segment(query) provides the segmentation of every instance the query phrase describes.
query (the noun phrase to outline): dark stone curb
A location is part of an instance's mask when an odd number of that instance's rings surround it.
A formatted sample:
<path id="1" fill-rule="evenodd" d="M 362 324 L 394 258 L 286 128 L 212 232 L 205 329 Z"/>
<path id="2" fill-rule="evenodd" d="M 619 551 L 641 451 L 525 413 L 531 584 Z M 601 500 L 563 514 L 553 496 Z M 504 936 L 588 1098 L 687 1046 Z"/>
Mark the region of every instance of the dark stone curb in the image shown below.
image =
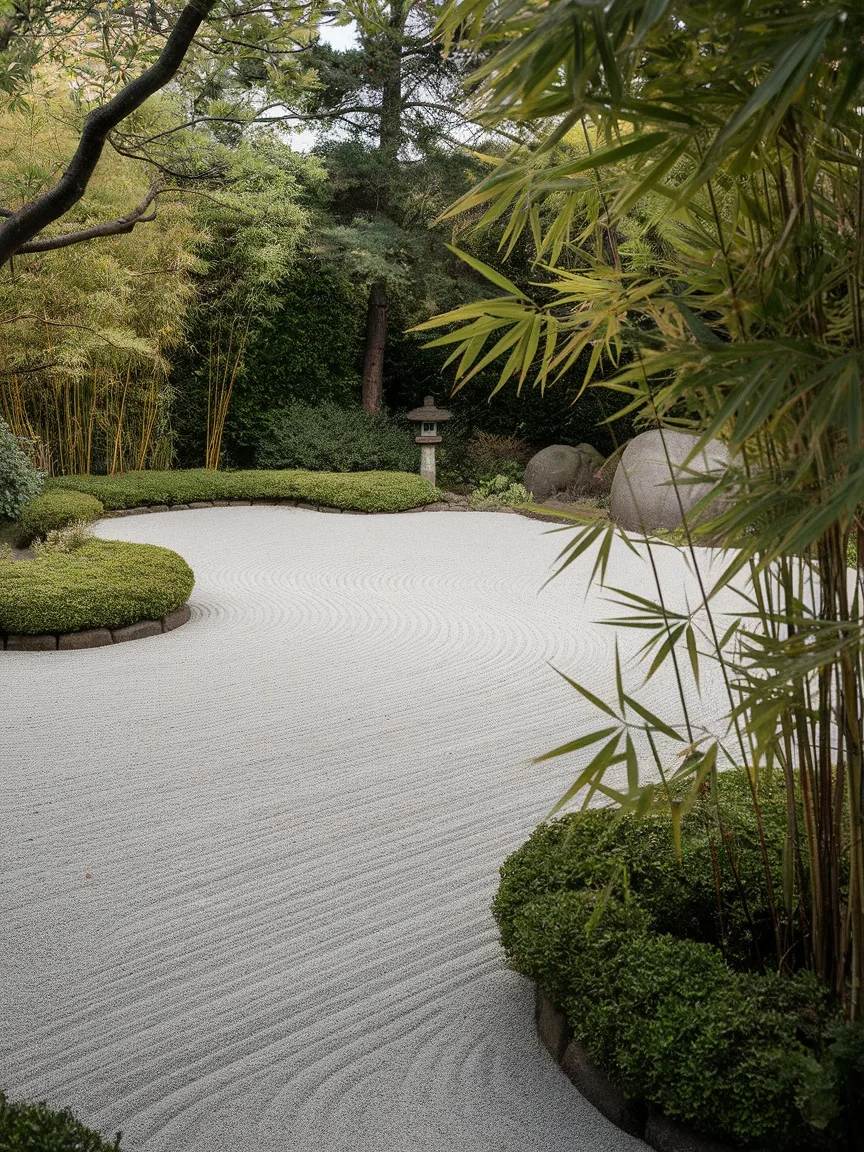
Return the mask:
<path id="1" fill-rule="evenodd" d="M 65 651 L 99 647 L 162 634 L 174 630 L 189 621 L 191 614 L 190 606 L 186 604 L 157 620 L 142 620 L 126 626 L 114 629 L 98 628 L 58 634 L 10 634 L 0 633 L 0 649 L 8 651 Z"/>
<path id="2" fill-rule="evenodd" d="M 594 1062 L 573 1038 L 565 1016 L 549 999 L 540 987 L 536 986 L 535 1020 L 538 1034 L 544 1045 L 583 1097 L 616 1126 L 634 1137 L 640 1138 L 658 1152 L 734 1152 L 731 1148 L 687 1129 L 654 1110 L 646 1108 L 642 1102 L 629 1100 L 624 1094 Z"/>
<path id="3" fill-rule="evenodd" d="M 378 515 L 401 514 L 434 511 L 466 512 L 473 510 L 464 505 L 439 502 L 401 510 L 395 513 L 381 512 L 368 512 L 364 510 L 347 509 L 290 499 L 236 499 L 232 500 L 199 501 L 169 505 L 162 504 L 104 511 L 100 519 L 110 519 L 159 512 L 209 508 L 216 507 L 256 506 L 287 507 L 319 511 L 324 513 L 358 515 Z M 499 510 L 509 512 L 515 510 L 507 508 Z"/>

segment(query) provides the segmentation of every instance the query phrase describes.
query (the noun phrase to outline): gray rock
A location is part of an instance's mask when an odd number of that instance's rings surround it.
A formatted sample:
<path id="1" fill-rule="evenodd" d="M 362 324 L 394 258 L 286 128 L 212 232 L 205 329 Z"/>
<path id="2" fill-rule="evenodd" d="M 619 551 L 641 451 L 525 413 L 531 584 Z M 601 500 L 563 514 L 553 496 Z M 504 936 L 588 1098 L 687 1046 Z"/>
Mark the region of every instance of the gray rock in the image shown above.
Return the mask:
<path id="1" fill-rule="evenodd" d="M 7 651 L 33 651 L 56 650 L 57 646 L 57 637 L 52 634 L 8 634 L 5 646 Z"/>
<path id="2" fill-rule="evenodd" d="M 163 624 L 161 620 L 142 620 L 123 627 L 110 630 L 115 644 L 163 634 Z"/>
<path id="3" fill-rule="evenodd" d="M 545 500 L 559 491 L 591 491 L 595 486 L 595 474 L 603 463 L 603 457 L 590 445 L 584 443 L 574 447 L 567 445 L 553 445 L 543 449 L 532 457 L 525 469 L 524 484 L 535 500 Z"/>
<path id="4" fill-rule="evenodd" d="M 622 455 L 612 483 L 610 512 L 613 522 L 628 530 L 651 532 L 660 529 L 674 529 L 682 524 L 682 510 L 688 518 L 696 504 L 707 495 L 729 466 L 729 454 L 725 445 L 716 440 L 685 467 L 684 462 L 699 439 L 694 435 L 669 429 L 656 429 L 642 433 L 630 441 Z M 695 475 L 710 477 L 703 482 L 692 483 L 689 479 Z M 700 515 L 700 519 L 709 519 L 712 513 L 710 508 Z"/>
<path id="5" fill-rule="evenodd" d="M 645 1128 L 644 1109 L 637 1103 L 629 1100 L 617 1085 L 589 1058 L 587 1054 L 575 1041 L 570 1040 L 560 1061 L 561 1068 L 581 1094 L 608 1119 L 620 1129 L 635 1137 L 641 1137 Z"/>
<path id="6" fill-rule="evenodd" d="M 570 1040 L 570 1030 L 565 1014 L 556 1007 L 538 984 L 535 991 L 535 1022 L 538 1033 L 546 1048 L 558 1063 L 560 1063 Z"/>
<path id="7" fill-rule="evenodd" d="M 59 635 L 58 650 L 78 650 L 109 645 L 113 642 L 111 632 L 105 628 L 94 628 Z"/>
<path id="8" fill-rule="evenodd" d="M 165 633 L 181 626 L 189 621 L 191 614 L 190 606 L 186 604 L 179 608 L 165 615 L 162 619 L 162 628 Z"/>
<path id="9" fill-rule="evenodd" d="M 657 1152 L 732 1152 L 730 1146 L 716 1142 L 710 1137 L 695 1133 L 675 1123 L 661 1114 L 651 1110 L 646 1123 L 644 1137 L 646 1143 Z"/>

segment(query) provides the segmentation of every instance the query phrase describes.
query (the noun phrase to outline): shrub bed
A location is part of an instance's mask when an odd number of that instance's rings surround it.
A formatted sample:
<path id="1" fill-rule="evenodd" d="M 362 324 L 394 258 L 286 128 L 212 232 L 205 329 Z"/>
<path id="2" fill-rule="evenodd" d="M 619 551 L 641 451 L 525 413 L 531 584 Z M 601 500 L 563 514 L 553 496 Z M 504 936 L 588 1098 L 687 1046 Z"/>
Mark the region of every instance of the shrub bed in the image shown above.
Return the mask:
<path id="1" fill-rule="evenodd" d="M 28 561 L 0 560 L 0 632 L 30 634 L 70 632 L 93 628 L 117 628 L 145 619 L 159 619 L 186 603 L 194 585 L 194 575 L 184 560 L 173 551 L 153 545 L 91 539 L 70 551 L 47 551 Z"/>
<path id="2" fill-rule="evenodd" d="M 42 539 L 50 532 L 78 522 L 91 523 L 99 519 L 105 510 L 102 504 L 96 497 L 83 492 L 57 489 L 44 492 L 28 502 L 23 508 L 18 519 L 19 534 L 23 543 L 28 543 L 36 539 Z"/>
<path id="3" fill-rule="evenodd" d="M 504 865 L 493 909 L 511 965 L 535 981 L 566 1015 L 575 1039 L 631 1099 L 654 1106 L 679 1123 L 738 1147 L 769 1150 L 846 1149 L 861 1105 L 864 1080 L 864 1025 L 843 1027 L 823 985 L 806 972 L 781 977 L 771 972 L 771 927 L 753 818 L 732 779 L 723 781 L 722 802 L 734 833 L 733 850 L 742 882 L 737 885 L 723 849 L 712 860 L 707 803 L 685 819 L 682 864 L 674 860 L 670 819 L 658 816 L 619 819 L 609 810 L 593 810 L 543 824 Z M 765 798 L 764 813 L 770 854 L 782 856 L 782 802 Z M 719 868 L 724 910 L 723 932 L 718 927 L 714 867 Z"/>
<path id="4" fill-rule="evenodd" d="M 87 493 L 98 498 L 107 510 L 116 510 L 151 505 L 170 505 L 224 499 L 288 499 L 365 512 L 396 512 L 438 501 L 441 493 L 418 475 L 396 472 L 325 473 L 299 471 L 251 471 L 220 472 L 201 470 L 132 472 L 116 476 L 81 475 L 53 478 L 48 481 L 49 490 L 69 489 Z"/>
<path id="5" fill-rule="evenodd" d="M 300 468 L 316 471 L 347 472 L 381 470 L 416 472 L 419 467 L 419 448 L 414 439 L 414 431 L 405 420 L 397 421 L 384 414 L 372 414 L 356 409 L 345 409 L 333 404 L 311 405 L 296 403 L 269 414 L 258 440 L 255 461 L 259 468 L 273 469 Z"/>
<path id="6" fill-rule="evenodd" d="M 110 1143 L 96 1132 L 86 1127 L 68 1110 L 53 1110 L 43 1103 L 10 1102 L 0 1090 L 0 1147 L 6 1152 L 116 1152 L 120 1147 L 120 1136 L 119 1132 Z"/>

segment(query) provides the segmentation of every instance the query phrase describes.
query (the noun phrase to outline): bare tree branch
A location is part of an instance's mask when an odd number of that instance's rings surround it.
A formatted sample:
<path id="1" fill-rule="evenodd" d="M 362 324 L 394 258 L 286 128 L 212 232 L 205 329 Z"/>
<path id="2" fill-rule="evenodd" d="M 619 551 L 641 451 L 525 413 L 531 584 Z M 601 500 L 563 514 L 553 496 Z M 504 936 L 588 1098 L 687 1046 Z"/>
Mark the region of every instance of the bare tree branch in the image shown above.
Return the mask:
<path id="1" fill-rule="evenodd" d="M 139 76 L 130 82 L 105 104 L 94 109 L 86 119 L 76 151 L 66 169 L 55 186 L 19 209 L 0 226 L 0 266 L 6 264 L 12 256 L 41 232 L 45 227 L 61 217 L 82 198 L 102 153 L 109 133 L 156 92 L 163 88 L 176 74 L 202 22 L 215 6 L 218 0 L 187 0 L 157 60 Z"/>
<path id="2" fill-rule="evenodd" d="M 71 246 L 91 239 L 131 233 L 137 224 L 149 222 L 156 218 L 156 201 L 159 191 L 158 184 L 154 183 L 143 201 L 134 209 L 124 217 L 58 236 L 28 242 L 17 249 L 15 254 L 30 253 L 49 251 Z M 152 212 L 145 214 L 150 204 L 154 204 Z"/>

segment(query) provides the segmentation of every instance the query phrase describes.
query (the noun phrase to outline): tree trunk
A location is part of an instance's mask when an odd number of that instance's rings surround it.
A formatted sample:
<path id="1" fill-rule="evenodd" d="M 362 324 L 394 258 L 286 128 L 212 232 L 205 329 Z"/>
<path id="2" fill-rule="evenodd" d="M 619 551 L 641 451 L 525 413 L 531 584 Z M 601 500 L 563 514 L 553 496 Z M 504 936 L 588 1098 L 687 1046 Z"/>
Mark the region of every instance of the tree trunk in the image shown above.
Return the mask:
<path id="1" fill-rule="evenodd" d="M 402 132 L 402 54 L 404 46 L 405 28 L 409 5 L 402 0 L 392 0 L 390 7 L 390 16 L 386 33 L 385 50 L 388 58 L 383 81 L 379 125 L 379 155 L 388 167 L 387 178 L 388 182 L 398 158 Z"/>
<path id="2" fill-rule="evenodd" d="M 372 283 L 369 294 L 367 318 L 367 338 L 362 380 L 362 406 L 364 411 L 371 413 L 379 413 L 382 407 L 384 354 L 387 329 L 388 303 L 386 284 L 382 279 Z"/>

